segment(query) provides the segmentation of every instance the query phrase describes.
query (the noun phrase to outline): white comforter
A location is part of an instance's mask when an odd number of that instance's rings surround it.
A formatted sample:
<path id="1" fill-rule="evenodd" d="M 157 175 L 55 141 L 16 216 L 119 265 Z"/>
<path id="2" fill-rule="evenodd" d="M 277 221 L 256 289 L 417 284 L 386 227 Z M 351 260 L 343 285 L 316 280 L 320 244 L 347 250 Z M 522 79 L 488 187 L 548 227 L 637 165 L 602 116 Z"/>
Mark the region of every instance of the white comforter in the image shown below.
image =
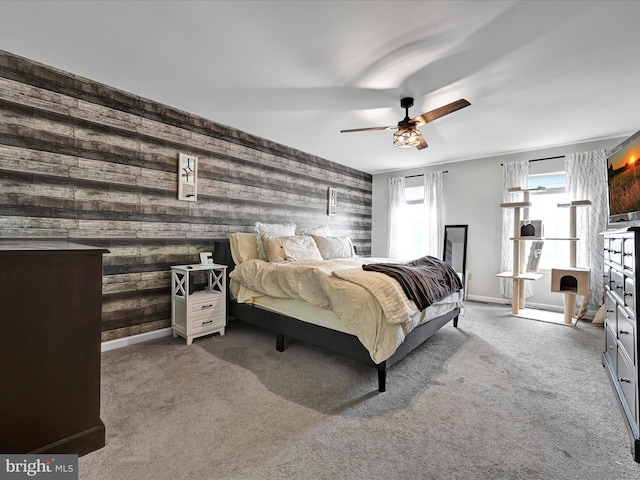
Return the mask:
<path id="1" fill-rule="evenodd" d="M 421 313 L 395 280 L 382 273 L 362 271 L 362 264 L 389 260 L 366 258 L 328 260 L 319 262 L 293 262 L 271 263 L 256 259 L 249 260 L 237 265 L 230 275 L 232 292 L 239 302 L 252 303 L 256 297 L 263 295 L 280 298 L 300 299 L 320 308 L 332 311 L 350 331 L 354 333 L 368 350 L 373 360 L 379 363 L 390 357 L 411 330 L 428 319 L 438 316 L 461 304 L 461 297 L 458 292 L 433 305 Z"/>

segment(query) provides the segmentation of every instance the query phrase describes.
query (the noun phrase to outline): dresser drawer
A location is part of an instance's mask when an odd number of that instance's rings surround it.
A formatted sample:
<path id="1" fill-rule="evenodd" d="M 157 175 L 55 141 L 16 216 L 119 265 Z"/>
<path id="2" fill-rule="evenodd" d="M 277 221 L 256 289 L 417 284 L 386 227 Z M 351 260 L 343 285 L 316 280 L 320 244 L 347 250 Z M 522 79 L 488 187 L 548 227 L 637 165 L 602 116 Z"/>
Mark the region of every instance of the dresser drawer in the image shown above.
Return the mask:
<path id="1" fill-rule="evenodd" d="M 618 339 L 624 348 L 631 361 L 634 366 L 636 365 L 635 350 L 635 332 L 634 323 L 635 319 L 631 319 L 621 307 L 618 307 L 617 318 L 617 335 Z"/>
<path id="2" fill-rule="evenodd" d="M 614 372 L 617 372 L 617 343 L 615 329 L 606 321 L 605 336 L 605 351 L 608 355 Z"/>
<path id="3" fill-rule="evenodd" d="M 611 238 L 609 243 L 608 254 L 609 261 L 622 265 L 622 256 L 623 238 Z"/>
<path id="4" fill-rule="evenodd" d="M 607 264 L 605 264 L 603 268 L 603 283 L 605 287 L 607 287 L 611 288 L 611 275 L 610 277 L 611 267 Z"/>
<path id="5" fill-rule="evenodd" d="M 636 377 L 636 369 L 630 365 L 628 360 L 623 352 L 619 348 L 618 352 L 617 367 L 617 377 L 621 387 L 625 401 L 634 421 L 637 422 L 636 397 L 637 388 L 635 379 Z"/>
<path id="6" fill-rule="evenodd" d="M 604 260 L 607 261 L 610 259 L 609 256 L 610 247 L 612 239 L 609 237 L 605 237 L 604 240 L 604 248 L 603 252 Z"/>
<path id="7" fill-rule="evenodd" d="M 628 238 L 623 240 L 623 264 L 625 268 L 630 270 L 634 270 L 635 263 L 634 258 L 634 238 Z"/>
<path id="8" fill-rule="evenodd" d="M 617 303 L 612 296 L 611 292 L 606 292 L 605 297 L 605 316 L 611 325 L 613 330 L 616 331 L 617 329 Z"/>
<path id="9" fill-rule="evenodd" d="M 634 283 L 634 279 L 625 275 L 624 284 L 624 292 L 623 296 L 625 305 L 631 309 L 635 311 L 635 307 L 634 294 L 635 290 Z"/>
<path id="10" fill-rule="evenodd" d="M 624 290 L 624 284 L 625 278 L 623 274 L 619 271 L 615 269 L 611 269 L 610 274 L 610 288 L 612 292 L 613 292 L 621 299 L 623 298 Z"/>

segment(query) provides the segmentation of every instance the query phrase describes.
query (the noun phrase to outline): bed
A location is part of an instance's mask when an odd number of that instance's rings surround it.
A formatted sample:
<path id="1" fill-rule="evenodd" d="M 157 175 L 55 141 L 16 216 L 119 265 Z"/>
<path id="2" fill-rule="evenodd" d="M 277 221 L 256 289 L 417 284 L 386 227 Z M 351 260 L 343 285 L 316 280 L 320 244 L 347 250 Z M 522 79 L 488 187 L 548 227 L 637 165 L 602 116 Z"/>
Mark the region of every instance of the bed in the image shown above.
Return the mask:
<path id="1" fill-rule="evenodd" d="M 233 233 L 229 239 L 217 240 L 214 246 L 214 261 L 228 266 L 229 284 L 228 313 L 231 318 L 274 332 L 277 350 L 283 353 L 288 339 L 305 342 L 376 368 L 378 373 L 378 391 L 386 391 L 386 370 L 403 358 L 450 321 L 456 328 L 462 302 L 462 294 L 453 286 L 454 291 L 421 311 L 403 292 L 399 283 L 387 275 L 376 272 L 364 272 L 363 265 L 379 265 L 383 259 L 361 258 L 353 255 L 348 258 L 339 257 L 348 249 L 342 248 L 337 258 L 316 258 L 296 257 L 297 253 L 284 261 L 269 261 L 260 259 L 266 249 L 259 250 L 260 233 Z M 332 236 L 313 236 L 319 246 Z M 404 305 L 391 304 L 387 290 Z M 275 237 L 281 243 L 287 238 L 299 239 L 295 237 Z M 383 301 L 376 297 L 376 293 L 384 297 Z M 282 248 L 275 253 L 282 255 Z M 376 280 L 370 285 L 371 278 Z"/>

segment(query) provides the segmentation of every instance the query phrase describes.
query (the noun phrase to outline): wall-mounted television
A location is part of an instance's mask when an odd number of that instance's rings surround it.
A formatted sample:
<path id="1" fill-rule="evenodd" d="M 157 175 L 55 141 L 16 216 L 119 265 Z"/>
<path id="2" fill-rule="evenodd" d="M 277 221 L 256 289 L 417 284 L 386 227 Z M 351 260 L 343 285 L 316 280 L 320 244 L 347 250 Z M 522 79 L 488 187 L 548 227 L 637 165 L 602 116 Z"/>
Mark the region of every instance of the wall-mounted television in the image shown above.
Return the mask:
<path id="1" fill-rule="evenodd" d="M 607 170 L 609 214 L 609 223 L 614 224 L 622 222 L 640 222 L 640 130 L 607 153 Z"/>

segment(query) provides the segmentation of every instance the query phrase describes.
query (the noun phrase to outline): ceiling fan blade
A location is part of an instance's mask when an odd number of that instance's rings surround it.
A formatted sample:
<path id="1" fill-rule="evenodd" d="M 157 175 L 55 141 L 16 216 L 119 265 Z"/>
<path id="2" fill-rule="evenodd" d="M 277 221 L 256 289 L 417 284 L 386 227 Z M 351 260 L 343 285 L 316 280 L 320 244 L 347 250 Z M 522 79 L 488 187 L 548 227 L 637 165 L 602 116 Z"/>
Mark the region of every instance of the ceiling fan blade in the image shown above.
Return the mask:
<path id="1" fill-rule="evenodd" d="M 469 106 L 470 104 L 466 99 L 461 99 L 430 111 L 411 119 L 411 122 L 416 126 L 423 125 L 436 119 L 446 115 L 454 112 L 462 108 Z"/>
<path id="2" fill-rule="evenodd" d="M 415 147 L 419 150 L 421 150 L 428 147 L 427 143 L 423 136 L 421 134 L 420 137 L 420 143 Z"/>
<path id="3" fill-rule="evenodd" d="M 383 127 L 371 127 L 365 128 L 351 129 L 341 130 L 340 133 L 359 132 L 364 131 L 385 130 L 397 129 L 399 127 L 395 126 L 387 126 Z"/>

